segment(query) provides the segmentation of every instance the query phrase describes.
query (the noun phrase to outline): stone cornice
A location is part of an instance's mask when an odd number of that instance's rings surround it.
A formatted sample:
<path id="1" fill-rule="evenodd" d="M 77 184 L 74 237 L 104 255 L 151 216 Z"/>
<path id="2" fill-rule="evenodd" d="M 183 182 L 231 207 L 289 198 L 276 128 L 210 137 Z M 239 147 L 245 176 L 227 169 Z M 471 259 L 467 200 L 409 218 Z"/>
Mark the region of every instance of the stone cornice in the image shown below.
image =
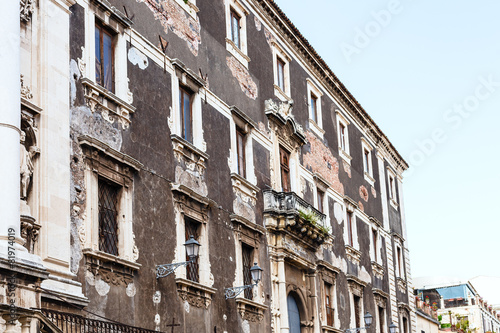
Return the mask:
<path id="1" fill-rule="evenodd" d="M 273 0 L 251 0 L 258 8 L 261 13 L 267 16 L 266 18 L 272 22 L 274 27 L 280 31 L 284 37 L 292 46 L 296 48 L 297 52 L 310 66 L 315 71 L 317 76 L 333 94 L 339 98 L 343 105 L 360 124 L 364 128 L 366 128 L 367 134 L 373 137 L 378 146 L 386 150 L 401 171 L 406 170 L 409 166 L 378 126 L 333 72 L 326 63 L 278 6 Z"/>

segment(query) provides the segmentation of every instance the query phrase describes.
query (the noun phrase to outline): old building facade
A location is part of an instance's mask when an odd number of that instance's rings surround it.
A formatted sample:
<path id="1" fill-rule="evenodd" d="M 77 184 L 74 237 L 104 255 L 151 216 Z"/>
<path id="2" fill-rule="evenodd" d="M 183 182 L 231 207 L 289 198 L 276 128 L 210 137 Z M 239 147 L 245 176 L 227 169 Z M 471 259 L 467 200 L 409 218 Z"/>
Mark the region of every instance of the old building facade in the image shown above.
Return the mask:
<path id="1" fill-rule="evenodd" d="M 6 332 L 46 332 L 101 331 L 104 326 L 115 332 L 133 331 L 214 332 L 339 332 L 362 325 L 366 311 L 374 317 L 369 332 L 388 333 L 391 322 L 403 333 L 415 332 L 416 322 L 406 234 L 401 174 L 408 166 L 375 123 L 272 0 L 21 0 L 20 5 L 15 1 L 2 2 L 2 91 L 5 111 L 0 115 L 1 189 L 1 288 L 2 329 Z M 260 282 L 233 298 L 226 299 L 226 289 L 253 284 L 250 271 L 255 262 L 263 271 Z M 192 236 L 200 245 L 198 255 L 189 263 L 184 244 Z M 181 263 L 170 275 L 158 277 L 158 265 Z"/>

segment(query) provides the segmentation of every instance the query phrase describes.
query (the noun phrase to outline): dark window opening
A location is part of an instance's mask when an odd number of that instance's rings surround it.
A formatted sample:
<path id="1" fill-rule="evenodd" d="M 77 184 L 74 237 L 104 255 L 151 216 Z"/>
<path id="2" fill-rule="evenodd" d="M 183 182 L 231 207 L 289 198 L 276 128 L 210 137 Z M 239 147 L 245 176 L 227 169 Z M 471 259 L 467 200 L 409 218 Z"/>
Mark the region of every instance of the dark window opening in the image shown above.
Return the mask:
<path id="1" fill-rule="evenodd" d="M 240 49 L 241 49 L 240 35 L 240 23 L 241 17 L 232 10 L 231 10 L 230 14 L 231 26 L 231 39 L 236 46 Z"/>
<path id="2" fill-rule="evenodd" d="M 98 183 L 98 197 L 99 219 L 99 250 L 116 256 L 118 255 L 118 222 L 117 218 L 118 214 L 118 199 L 120 187 L 109 182 L 103 179 L 99 178 Z"/>
<path id="3" fill-rule="evenodd" d="M 100 85 L 104 88 L 114 93 L 114 48 L 113 35 L 99 23 L 96 23 L 95 30 L 95 67 L 96 83 Z"/>
<path id="4" fill-rule="evenodd" d="M 378 333 L 384 333 L 385 331 L 385 312 L 383 307 L 378 307 L 379 319 L 379 326 L 380 332 Z"/>
<path id="5" fill-rule="evenodd" d="M 243 177 L 246 178 L 246 173 L 245 146 L 245 134 L 242 130 L 237 128 L 236 133 L 237 155 L 237 166 L 238 174 Z"/>
<path id="6" fill-rule="evenodd" d="M 334 320 L 334 313 L 333 300 L 331 296 L 332 285 L 328 283 L 325 282 L 325 305 L 326 313 L 327 325 L 329 326 L 333 326 Z"/>
<path id="7" fill-rule="evenodd" d="M 318 189 L 317 191 L 318 209 L 321 213 L 324 213 L 324 209 L 323 205 L 324 199 L 324 192 Z"/>
<path id="8" fill-rule="evenodd" d="M 361 324 L 361 298 L 358 296 L 354 295 L 353 297 L 354 303 L 354 307 L 355 321 L 356 327 L 362 327 Z"/>
<path id="9" fill-rule="evenodd" d="M 193 143 L 192 118 L 192 97 L 193 93 L 189 90 L 180 86 L 179 93 L 179 103 L 181 122 L 181 126 L 182 132 L 181 134 L 182 138 L 191 143 Z"/>
<path id="10" fill-rule="evenodd" d="M 370 174 L 370 153 L 369 151 L 365 149 L 364 152 L 364 171 L 369 174 Z"/>
<path id="11" fill-rule="evenodd" d="M 310 100 L 311 106 L 311 118 L 317 125 L 318 123 L 318 112 L 317 107 L 318 99 L 312 92 L 311 95 L 311 102 Z"/>
<path id="12" fill-rule="evenodd" d="M 277 57 L 277 84 L 280 89 L 284 92 L 285 92 L 285 63 L 281 58 Z"/>
<path id="13" fill-rule="evenodd" d="M 289 153 L 281 147 L 280 148 L 280 161 L 281 177 L 281 181 L 282 191 L 285 192 L 289 192 L 290 190 L 290 176 L 289 157 Z"/>
<path id="14" fill-rule="evenodd" d="M 341 122 L 340 125 L 340 130 L 339 128 L 340 134 L 340 146 L 342 150 L 346 151 L 346 128 Z"/>
<path id="15" fill-rule="evenodd" d="M 200 228 L 201 224 L 198 222 L 188 217 L 185 217 L 185 236 L 186 242 L 190 238 L 191 234 L 195 240 L 199 241 L 200 235 Z M 199 257 L 196 257 L 193 262 L 188 264 L 186 267 L 186 275 L 187 279 L 195 282 L 199 282 Z"/>
<path id="16" fill-rule="evenodd" d="M 352 212 L 347 212 L 347 218 L 346 218 L 348 238 L 348 245 L 353 246 L 353 236 L 352 217 Z"/>
<path id="17" fill-rule="evenodd" d="M 374 261 L 378 261 L 377 248 L 378 247 L 377 243 L 378 235 L 376 230 L 372 230 L 373 245 L 374 257 Z"/>
<path id="18" fill-rule="evenodd" d="M 243 284 L 246 285 L 250 285 L 252 284 L 251 273 L 250 268 L 252 267 L 253 255 L 253 247 L 247 245 L 243 243 L 242 244 L 242 251 L 243 273 Z M 253 295 L 251 287 L 247 289 L 245 289 L 244 294 L 245 298 L 251 300 L 253 299 Z"/>

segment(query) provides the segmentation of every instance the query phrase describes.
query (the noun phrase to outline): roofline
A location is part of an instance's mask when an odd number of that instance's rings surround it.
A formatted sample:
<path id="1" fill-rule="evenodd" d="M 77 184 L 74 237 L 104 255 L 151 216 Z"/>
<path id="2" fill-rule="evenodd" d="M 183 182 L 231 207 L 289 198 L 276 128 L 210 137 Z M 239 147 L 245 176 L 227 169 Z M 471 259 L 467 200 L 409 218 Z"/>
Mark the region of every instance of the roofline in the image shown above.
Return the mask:
<path id="1" fill-rule="evenodd" d="M 371 134 L 375 137 L 378 144 L 387 150 L 396 163 L 403 171 L 408 169 L 409 165 L 403 158 L 378 126 L 365 110 L 333 72 L 322 58 L 286 15 L 273 0 L 255 0 L 265 12 L 277 23 L 276 27 L 289 37 L 292 42 L 298 47 L 302 49 L 301 54 L 310 60 L 313 64 L 316 70 L 320 71 L 320 76 L 346 104 L 354 115 L 363 125 L 368 127 Z"/>

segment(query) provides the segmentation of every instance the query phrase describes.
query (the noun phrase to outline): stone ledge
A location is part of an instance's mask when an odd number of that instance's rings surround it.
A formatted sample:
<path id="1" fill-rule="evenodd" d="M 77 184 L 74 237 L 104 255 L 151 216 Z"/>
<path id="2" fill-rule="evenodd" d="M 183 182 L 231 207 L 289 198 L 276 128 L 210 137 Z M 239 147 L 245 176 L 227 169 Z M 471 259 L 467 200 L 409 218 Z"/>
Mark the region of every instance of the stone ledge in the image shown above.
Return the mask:
<path id="1" fill-rule="evenodd" d="M 239 297 L 235 299 L 238 307 L 238 311 L 241 316 L 243 320 L 247 320 L 251 322 L 258 322 L 262 321 L 264 317 L 264 312 L 269 308 L 266 305 L 247 299 L 243 297 Z"/>
<path id="2" fill-rule="evenodd" d="M 182 278 L 176 278 L 175 280 L 177 287 L 177 291 L 178 295 L 183 301 L 187 301 L 191 305 L 200 308 L 208 309 L 211 303 L 212 297 L 218 289 L 212 288 L 197 282 L 196 282 Z"/>

